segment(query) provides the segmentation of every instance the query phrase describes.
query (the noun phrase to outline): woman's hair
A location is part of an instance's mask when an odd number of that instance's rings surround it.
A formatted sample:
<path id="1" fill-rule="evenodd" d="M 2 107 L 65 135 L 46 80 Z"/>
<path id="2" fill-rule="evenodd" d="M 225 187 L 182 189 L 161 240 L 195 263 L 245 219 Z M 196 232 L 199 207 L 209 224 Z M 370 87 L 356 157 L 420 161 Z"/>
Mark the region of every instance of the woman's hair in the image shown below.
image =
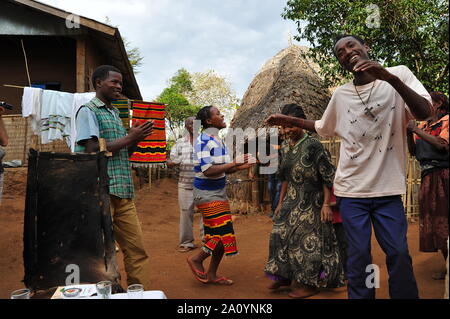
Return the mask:
<path id="1" fill-rule="evenodd" d="M 430 95 L 433 101 L 440 102 L 442 103 L 440 107 L 441 109 L 445 110 L 445 114 L 449 112 L 449 102 L 448 98 L 444 93 L 435 91 L 436 92 L 431 92 Z"/>
<path id="2" fill-rule="evenodd" d="M 209 127 L 209 126 L 206 121 L 211 118 L 211 109 L 213 106 L 209 105 L 211 106 L 205 106 L 201 108 L 198 112 L 196 116 L 196 120 L 200 120 L 201 122 L 202 127 L 205 129 Z"/>
<path id="3" fill-rule="evenodd" d="M 306 119 L 306 117 L 302 108 L 302 107 L 294 103 L 290 103 L 292 104 L 287 104 L 282 107 L 281 113 L 284 115 L 288 115 L 293 116 L 299 118 Z"/>

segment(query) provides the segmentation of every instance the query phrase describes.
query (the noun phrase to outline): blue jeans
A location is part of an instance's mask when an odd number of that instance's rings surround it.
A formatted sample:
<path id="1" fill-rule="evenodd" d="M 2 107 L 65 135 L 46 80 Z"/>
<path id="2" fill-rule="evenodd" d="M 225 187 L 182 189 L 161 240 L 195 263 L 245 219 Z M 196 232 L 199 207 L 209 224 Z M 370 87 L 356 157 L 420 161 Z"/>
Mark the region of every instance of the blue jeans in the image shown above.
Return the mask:
<path id="1" fill-rule="evenodd" d="M 401 195 L 372 198 L 338 198 L 338 205 L 342 218 L 348 245 L 347 273 L 348 279 L 348 295 L 350 299 L 375 299 L 375 288 L 367 287 L 366 280 L 371 273 L 366 271 L 366 267 L 372 263 L 371 250 L 371 239 L 372 225 L 377 240 L 386 255 L 386 261 L 389 278 L 389 292 L 391 298 L 406 299 L 418 298 L 418 291 L 412 267 L 412 260 L 409 254 L 407 242 L 407 224 Z"/>
<path id="2" fill-rule="evenodd" d="M 281 181 L 277 178 L 276 174 L 270 174 L 268 177 L 268 188 L 271 204 L 272 212 L 274 212 L 278 204 L 280 196 L 281 186 Z"/>

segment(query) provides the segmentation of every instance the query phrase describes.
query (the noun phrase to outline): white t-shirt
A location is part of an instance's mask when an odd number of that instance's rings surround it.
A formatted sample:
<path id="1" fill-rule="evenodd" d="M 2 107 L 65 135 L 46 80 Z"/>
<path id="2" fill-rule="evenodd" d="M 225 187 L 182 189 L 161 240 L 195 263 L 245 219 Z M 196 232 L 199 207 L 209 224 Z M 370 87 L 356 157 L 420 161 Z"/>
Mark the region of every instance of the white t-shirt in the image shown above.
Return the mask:
<path id="1" fill-rule="evenodd" d="M 350 82 L 338 88 L 333 95 L 323 115 L 321 120 L 315 122 L 316 131 L 322 136 L 326 137 L 337 136 L 341 137 L 340 156 L 334 182 L 334 191 L 336 196 L 359 198 L 367 198 L 406 194 L 406 128 L 409 120 L 413 118 L 407 105 L 397 91 L 387 81 L 378 80 L 361 86 L 355 86 Z M 431 102 L 431 97 L 423 86 L 409 69 L 405 66 L 388 67 L 387 70 L 398 77 L 413 90 Z M 371 111 L 366 113 L 366 106 L 362 103 L 361 98 Z M 372 91 L 369 102 L 367 102 L 371 89 Z M 357 95 L 356 89 L 361 97 Z"/>

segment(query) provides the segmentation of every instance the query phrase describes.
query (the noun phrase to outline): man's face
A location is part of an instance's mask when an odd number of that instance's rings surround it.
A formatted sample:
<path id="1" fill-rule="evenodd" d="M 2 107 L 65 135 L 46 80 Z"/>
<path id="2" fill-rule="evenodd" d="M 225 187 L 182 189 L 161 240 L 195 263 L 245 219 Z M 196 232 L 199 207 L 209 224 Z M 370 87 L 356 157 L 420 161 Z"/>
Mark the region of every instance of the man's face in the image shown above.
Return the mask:
<path id="1" fill-rule="evenodd" d="M 359 60 L 369 60 L 368 51 L 368 45 L 362 44 L 356 39 L 352 37 L 346 37 L 339 40 L 334 47 L 334 51 L 339 62 L 342 67 L 349 72 L 353 72 L 353 68 Z"/>
<path id="2" fill-rule="evenodd" d="M 122 90 L 122 76 L 119 72 L 109 71 L 108 76 L 103 80 L 98 79 L 96 85 L 96 91 L 100 92 L 102 95 L 104 97 L 110 101 L 120 99 Z"/>
<path id="3" fill-rule="evenodd" d="M 191 134 L 193 134 L 193 124 L 194 118 L 188 118 L 185 123 L 185 127 L 187 131 Z"/>
<path id="4" fill-rule="evenodd" d="M 207 120 L 207 121 L 211 126 L 216 128 L 219 129 L 226 128 L 226 124 L 224 120 L 224 117 L 216 107 L 212 107 L 210 110 L 210 119 Z"/>

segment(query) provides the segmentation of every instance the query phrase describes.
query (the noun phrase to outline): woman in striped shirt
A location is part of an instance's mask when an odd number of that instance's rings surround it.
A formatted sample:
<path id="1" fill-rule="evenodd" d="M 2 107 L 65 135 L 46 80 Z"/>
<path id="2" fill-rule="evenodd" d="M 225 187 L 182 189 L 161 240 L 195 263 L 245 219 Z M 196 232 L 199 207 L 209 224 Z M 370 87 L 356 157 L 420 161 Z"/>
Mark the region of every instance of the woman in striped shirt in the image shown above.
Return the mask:
<path id="1" fill-rule="evenodd" d="M 255 161 L 249 153 L 232 160 L 224 143 L 218 136 L 218 132 L 225 127 L 224 117 L 215 106 L 205 106 L 197 113 L 197 120 L 201 121 L 203 131 L 194 143 L 194 155 L 197 162 L 194 168 L 195 173 L 194 186 L 194 203 L 202 214 L 204 229 L 204 245 L 201 251 L 192 257 L 188 257 L 187 261 L 196 279 L 203 283 L 208 284 L 231 285 L 233 281 L 225 277 L 217 275 L 217 270 L 223 255 L 230 256 L 237 254 L 237 249 L 229 205 L 225 190 L 226 180 L 225 174 L 231 173 L 251 167 Z M 212 256 L 208 272 L 204 270 L 203 261 L 211 255 Z"/>

